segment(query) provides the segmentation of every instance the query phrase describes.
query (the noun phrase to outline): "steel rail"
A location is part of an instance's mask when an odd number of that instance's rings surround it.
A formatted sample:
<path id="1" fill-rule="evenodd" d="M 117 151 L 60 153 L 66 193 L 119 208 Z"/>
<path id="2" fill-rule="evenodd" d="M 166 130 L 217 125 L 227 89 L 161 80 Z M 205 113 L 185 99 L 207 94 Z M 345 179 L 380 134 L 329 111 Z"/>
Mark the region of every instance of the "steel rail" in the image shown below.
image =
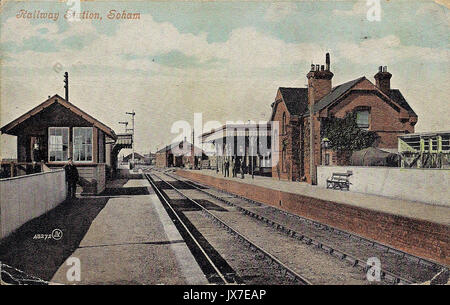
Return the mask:
<path id="1" fill-rule="evenodd" d="M 314 245 L 328 253 L 339 258 L 347 260 L 355 266 L 361 266 L 366 272 L 369 267 L 363 260 L 326 244 L 316 239 L 290 229 L 266 217 L 244 208 L 229 201 L 221 197 L 210 193 L 198 187 L 187 180 L 182 180 L 168 173 L 164 172 L 164 174 L 178 181 L 181 181 L 195 188 L 199 191 L 236 208 L 246 215 L 266 223 L 291 237 L 304 241 L 308 244 Z M 433 267 L 436 269 L 447 270 L 448 268 L 435 262 L 429 261 L 425 259 L 388 246 L 352 233 L 347 232 L 304 217 L 279 210 L 279 211 L 285 215 L 294 217 L 302 221 L 308 222 L 349 238 L 355 238 L 360 241 L 365 242 L 368 246 L 377 247 L 380 249 L 386 249 L 386 252 L 394 253 L 402 257 L 415 261 L 419 264 L 429 267 Z M 381 275 L 385 280 L 394 284 L 416 284 L 414 280 L 404 278 L 389 271 L 381 269 Z M 264 204 L 229 192 L 214 188 L 220 192 L 256 204 Z"/>
<path id="2" fill-rule="evenodd" d="M 154 175 L 163 181 L 178 193 L 199 207 L 204 214 L 218 223 L 233 235 L 234 235 L 242 242 L 248 245 L 253 251 L 258 251 L 270 260 L 270 262 L 276 264 L 283 270 L 286 277 L 290 277 L 299 282 L 306 285 L 311 285 L 312 283 L 307 279 L 293 270 L 287 266 L 277 258 L 260 247 L 253 242 L 243 234 L 233 228 L 220 218 L 209 211 L 196 201 L 183 193 L 174 186 L 159 176 L 155 174 Z M 181 180 L 176 178 L 166 175 L 179 181 Z"/>
<path id="3" fill-rule="evenodd" d="M 218 274 L 222 281 L 226 284 L 235 284 L 235 282 L 233 281 L 229 281 L 226 277 L 215 264 L 201 245 L 190 231 L 184 222 L 179 216 L 177 212 L 172 206 L 169 201 L 164 197 L 162 193 L 151 178 L 149 174 L 144 174 L 144 175 L 147 179 L 153 188 L 157 191 L 160 196 L 165 202 L 167 206 L 168 206 L 184 229 L 207 260 L 209 264 L 213 267 L 214 271 Z"/>

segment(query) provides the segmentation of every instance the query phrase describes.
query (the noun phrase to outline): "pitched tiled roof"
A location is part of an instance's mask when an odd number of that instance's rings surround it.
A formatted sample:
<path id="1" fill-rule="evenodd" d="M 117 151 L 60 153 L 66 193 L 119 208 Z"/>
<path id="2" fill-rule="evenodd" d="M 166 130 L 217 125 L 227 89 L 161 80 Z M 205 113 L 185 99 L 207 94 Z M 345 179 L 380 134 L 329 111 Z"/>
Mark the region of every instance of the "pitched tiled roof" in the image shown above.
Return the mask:
<path id="1" fill-rule="evenodd" d="M 280 87 L 279 90 L 288 110 L 291 115 L 301 115 L 308 114 L 308 88 L 294 88 Z M 333 88 L 331 92 L 325 96 L 314 105 L 314 112 L 317 112 L 327 107 L 351 89 L 358 83 L 367 78 L 363 77 L 358 78 L 342 84 Z M 392 100 L 400 106 L 407 110 L 410 115 L 417 116 L 405 99 L 399 89 L 391 89 L 389 95 Z M 272 120 L 275 111 L 274 107 L 272 115 Z"/>
<path id="2" fill-rule="evenodd" d="M 81 117 L 93 125 L 101 130 L 107 135 L 113 139 L 116 139 L 117 137 L 113 130 L 109 127 L 96 119 L 79 108 L 73 104 L 67 101 L 63 98 L 56 94 L 54 96 L 50 97 L 45 101 L 11 122 L 4 126 L 0 129 L 2 133 L 10 134 L 14 134 L 13 129 L 32 117 L 54 104 L 58 103 L 71 111 L 75 114 Z"/>
<path id="3" fill-rule="evenodd" d="M 314 112 L 320 111 L 328 106 L 345 93 L 349 90 L 355 85 L 362 80 L 366 78 L 364 76 L 359 78 L 345 83 L 335 87 L 332 90 L 329 94 L 325 96 L 314 105 Z"/>
<path id="4" fill-rule="evenodd" d="M 144 159 L 144 155 L 143 157 L 142 155 L 138 153 L 134 153 L 135 160 L 136 159 Z M 123 160 L 126 161 L 131 160 L 132 158 L 132 154 L 130 154 L 128 155 L 123 157 Z"/>
<path id="5" fill-rule="evenodd" d="M 294 88 L 280 87 L 279 89 L 283 99 L 290 114 L 293 115 L 300 115 L 304 113 L 308 110 L 308 88 Z"/>
<path id="6" fill-rule="evenodd" d="M 182 148 L 184 145 L 193 145 L 189 142 L 185 141 L 178 141 L 180 142 L 172 143 L 157 151 L 156 153 L 161 153 L 169 151 L 178 146 L 181 144 L 183 144 Z M 199 148 L 195 146 L 194 147 L 194 152 L 195 154 L 199 154 L 201 151 L 202 155 L 204 152 Z"/>
<path id="7" fill-rule="evenodd" d="M 408 111 L 408 113 L 413 114 L 411 115 L 417 116 L 413 109 L 412 109 L 403 96 L 399 89 L 391 89 L 390 92 L 390 98 L 399 105 Z"/>

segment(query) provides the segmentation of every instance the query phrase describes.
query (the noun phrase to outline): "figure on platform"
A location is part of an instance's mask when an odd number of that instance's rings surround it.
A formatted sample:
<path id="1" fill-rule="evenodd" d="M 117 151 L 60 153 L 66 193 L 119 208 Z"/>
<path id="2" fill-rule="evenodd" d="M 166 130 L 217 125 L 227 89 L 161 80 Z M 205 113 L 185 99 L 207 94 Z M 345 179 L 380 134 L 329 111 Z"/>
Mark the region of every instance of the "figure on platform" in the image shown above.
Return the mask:
<path id="1" fill-rule="evenodd" d="M 225 165 L 224 166 L 225 172 L 224 177 L 229 177 L 229 169 L 230 163 L 228 159 L 228 156 L 225 161 Z"/>
<path id="2" fill-rule="evenodd" d="M 245 164 L 244 160 L 241 160 L 240 165 L 241 179 L 244 179 L 244 176 Z"/>
<path id="3" fill-rule="evenodd" d="M 33 154 L 32 152 L 33 157 L 33 161 L 36 162 L 40 162 L 41 160 L 40 154 L 40 150 L 39 143 L 35 142 L 37 143 L 34 143 L 33 148 Z"/>
<path id="4" fill-rule="evenodd" d="M 73 162 L 72 158 L 70 157 L 68 158 L 68 162 L 64 167 L 64 168 L 66 175 L 66 180 L 68 183 L 68 192 L 67 197 L 70 198 L 75 198 L 76 196 L 76 185 L 78 181 L 79 177 L 78 171 L 76 167 Z"/>
<path id="5" fill-rule="evenodd" d="M 235 173 L 235 177 L 237 177 L 237 175 L 240 169 L 240 159 L 237 157 L 235 157 L 235 164 L 234 168 L 235 172 L 234 175 Z"/>

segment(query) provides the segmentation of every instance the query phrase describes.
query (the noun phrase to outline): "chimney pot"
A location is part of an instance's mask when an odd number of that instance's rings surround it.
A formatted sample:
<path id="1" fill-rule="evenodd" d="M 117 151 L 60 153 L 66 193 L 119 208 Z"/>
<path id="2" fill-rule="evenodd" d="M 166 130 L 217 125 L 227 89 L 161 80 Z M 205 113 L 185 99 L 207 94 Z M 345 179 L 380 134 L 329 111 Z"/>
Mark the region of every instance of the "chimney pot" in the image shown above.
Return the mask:
<path id="1" fill-rule="evenodd" d="M 388 95 L 390 94 L 390 80 L 392 76 L 392 74 L 388 72 L 387 71 L 387 66 L 379 66 L 379 70 L 377 74 L 374 77 L 376 81 L 376 86 L 383 92 Z"/>
<path id="2" fill-rule="evenodd" d="M 329 69 L 329 55 L 327 52 L 326 57 L 326 65 L 314 64 L 311 65 L 311 71 L 307 74 L 308 82 L 308 103 L 313 104 L 317 102 L 330 92 L 331 92 L 332 88 L 332 83 L 333 73 Z"/>
<path id="3" fill-rule="evenodd" d="M 330 69 L 330 54 L 328 53 L 326 53 L 326 70 L 329 71 Z"/>

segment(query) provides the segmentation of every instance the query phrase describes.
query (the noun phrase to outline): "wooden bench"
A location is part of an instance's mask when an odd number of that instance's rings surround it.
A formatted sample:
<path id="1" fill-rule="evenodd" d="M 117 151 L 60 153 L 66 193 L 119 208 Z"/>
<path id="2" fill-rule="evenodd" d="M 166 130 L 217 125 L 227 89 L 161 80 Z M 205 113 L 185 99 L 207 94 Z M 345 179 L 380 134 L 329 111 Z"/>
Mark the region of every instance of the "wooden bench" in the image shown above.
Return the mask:
<path id="1" fill-rule="evenodd" d="M 349 182 L 349 178 L 352 174 L 351 170 L 346 172 L 348 173 L 333 173 L 331 178 L 327 180 L 327 189 L 334 189 L 345 190 L 349 191 L 349 187 L 351 183 Z"/>

